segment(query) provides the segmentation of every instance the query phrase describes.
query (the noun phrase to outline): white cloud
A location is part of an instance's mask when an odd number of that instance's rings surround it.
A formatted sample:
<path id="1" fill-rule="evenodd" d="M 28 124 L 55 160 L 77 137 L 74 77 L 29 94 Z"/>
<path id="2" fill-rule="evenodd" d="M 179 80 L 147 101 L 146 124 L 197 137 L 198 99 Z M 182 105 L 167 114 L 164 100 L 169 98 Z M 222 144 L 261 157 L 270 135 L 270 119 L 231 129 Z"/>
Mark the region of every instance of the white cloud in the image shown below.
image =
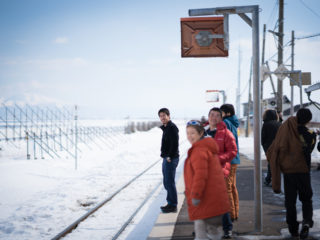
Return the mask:
<path id="1" fill-rule="evenodd" d="M 60 37 L 56 38 L 54 42 L 57 44 L 64 44 L 68 43 L 68 38 L 66 37 Z"/>

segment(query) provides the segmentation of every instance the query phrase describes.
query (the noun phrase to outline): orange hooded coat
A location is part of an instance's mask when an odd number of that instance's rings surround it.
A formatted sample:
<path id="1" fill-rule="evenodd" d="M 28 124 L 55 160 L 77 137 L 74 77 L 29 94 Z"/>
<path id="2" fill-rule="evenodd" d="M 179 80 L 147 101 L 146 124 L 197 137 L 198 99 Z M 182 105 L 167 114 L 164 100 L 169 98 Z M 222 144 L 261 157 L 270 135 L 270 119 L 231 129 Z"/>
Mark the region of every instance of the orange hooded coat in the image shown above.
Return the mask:
<path id="1" fill-rule="evenodd" d="M 188 207 L 188 211 L 190 220 L 195 220 L 208 218 L 221 215 L 229 211 L 230 207 L 230 203 L 226 187 L 224 176 L 218 156 L 218 146 L 214 139 L 210 137 L 207 137 L 193 144 L 191 148 L 188 151 L 188 156 L 185 161 L 184 170 L 185 192 Z M 201 203 L 197 206 L 192 205 L 192 198 L 199 199 Z"/>

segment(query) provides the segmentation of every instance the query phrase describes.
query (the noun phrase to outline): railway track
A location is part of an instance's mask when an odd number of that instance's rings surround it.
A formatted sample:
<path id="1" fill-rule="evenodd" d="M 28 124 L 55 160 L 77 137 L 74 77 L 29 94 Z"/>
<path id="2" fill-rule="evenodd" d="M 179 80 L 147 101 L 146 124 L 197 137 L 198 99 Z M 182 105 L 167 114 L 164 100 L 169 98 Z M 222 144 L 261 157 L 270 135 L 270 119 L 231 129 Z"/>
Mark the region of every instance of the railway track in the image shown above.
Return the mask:
<path id="1" fill-rule="evenodd" d="M 120 187 L 110 195 L 104 200 L 99 203 L 82 216 L 68 226 L 58 234 L 51 239 L 54 240 L 58 240 L 66 237 L 66 239 L 74 239 L 70 236 L 75 235 L 81 236 L 80 232 L 76 233 L 81 226 L 86 224 L 85 222 L 96 215 L 99 215 L 98 211 L 99 212 L 104 212 L 101 209 L 109 207 L 109 210 L 108 210 L 103 210 L 107 212 L 108 213 L 101 213 L 101 217 L 105 218 L 105 215 L 110 212 L 110 208 L 119 208 L 123 211 L 119 205 L 123 202 L 127 201 L 130 202 L 130 200 L 125 197 L 126 192 L 130 191 L 130 188 L 139 188 L 141 183 L 153 181 L 151 189 L 149 185 L 145 191 L 143 199 L 139 201 L 141 203 L 134 208 L 132 208 L 136 210 L 129 209 L 127 213 L 131 212 L 130 216 L 125 219 L 121 219 L 121 226 L 117 227 L 117 229 L 112 228 L 111 231 L 109 228 L 107 232 L 113 232 L 111 238 L 110 233 L 105 239 L 110 239 L 115 240 L 119 238 L 119 237 L 134 218 L 162 184 L 162 177 L 161 172 L 157 171 L 157 174 L 153 173 L 154 174 L 150 173 L 152 168 L 161 163 L 163 159 L 159 159 L 153 163 L 126 183 Z M 102 231 L 106 230 L 105 225 L 107 224 L 103 222 L 103 224 L 99 230 Z M 88 224 L 92 227 L 83 227 L 90 230 L 91 230 L 97 226 Z M 184 155 L 180 157 L 180 164 L 185 157 Z M 117 198 L 121 198 L 121 194 L 124 196 L 122 200 L 116 199 Z M 134 192 L 127 194 L 130 195 L 135 195 Z M 76 240 L 80 238 L 75 236 Z M 150 181 L 150 177 L 153 178 Z M 114 200 L 114 203 L 111 201 Z M 182 146 L 182 142 L 180 146 Z M 127 187 L 132 186 L 129 188 Z"/>

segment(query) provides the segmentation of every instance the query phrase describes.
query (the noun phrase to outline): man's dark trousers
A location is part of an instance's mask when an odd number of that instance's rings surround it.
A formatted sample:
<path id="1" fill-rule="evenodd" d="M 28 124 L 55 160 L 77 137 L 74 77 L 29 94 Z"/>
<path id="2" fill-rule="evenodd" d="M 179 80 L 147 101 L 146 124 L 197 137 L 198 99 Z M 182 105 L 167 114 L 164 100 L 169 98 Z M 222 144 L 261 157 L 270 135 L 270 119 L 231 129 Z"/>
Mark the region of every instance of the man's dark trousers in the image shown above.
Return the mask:
<path id="1" fill-rule="evenodd" d="M 179 160 L 179 158 L 175 158 L 171 159 L 171 162 L 168 162 L 166 158 L 163 158 L 162 168 L 163 176 L 163 182 L 164 186 L 167 191 L 167 197 L 166 199 L 168 203 L 169 204 L 173 206 L 177 206 L 177 192 L 175 182 L 176 168 L 178 164 Z"/>
<path id="2" fill-rule="evenodd" d="M 302 204 L 303 220 L 303 224 L 308 224 L 311 228 L 313 225 L 313 219 L 312 221 L 313 213 L 312 199 L 313 193 L 311 183 L 310 173 L 292 173 L 288 174 L 284 174 L 284 186 L 285 196 L 286 218 L 290 233 L 298 230 L 299 223 L 297 222 L 296 201 L 298 194 L 300 200 Z"/>

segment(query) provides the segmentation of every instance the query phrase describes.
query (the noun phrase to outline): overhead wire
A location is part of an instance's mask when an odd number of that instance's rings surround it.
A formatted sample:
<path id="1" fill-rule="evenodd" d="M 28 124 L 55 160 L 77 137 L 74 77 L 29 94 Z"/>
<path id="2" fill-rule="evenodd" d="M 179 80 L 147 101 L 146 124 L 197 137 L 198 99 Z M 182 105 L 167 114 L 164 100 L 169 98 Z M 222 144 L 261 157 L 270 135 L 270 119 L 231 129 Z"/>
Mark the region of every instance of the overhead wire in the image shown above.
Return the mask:
<path id="1" fill-rule="evenodd" d="M 274 18 L 274 14 L 277 12 L 275 10 L 278 4 L 278 1 L 280 0 L 276 0 L 274 6 L 268 19 L 267 24 L 268 25 L 271 19 Z"/>
<path id="2" fill-rule="evenodd" d="M 244 94 L 243 93 L 247 90 L 249 83 L 250 80 L 248 78 L 248 81 L 247 81 L 245 86 L 242 90 L 242 92 L 240 88 L 240 96 Z M 248 61 L 247 64 L 244 65 L 248 65 L 250 66 L 251 63 L 251 58 L 249 61 L 250 63 L 248 64 Z M 251 74 L 250 72 L 249 74 Z M 250 79 L 250 76 L 249 77 Z"/>
<path id="3" fill-rule="evenodd" d="M 320 33 L 315 34 L 301 37 L 297 37 L 294 39 L 299 40 L 310 38 L 311 38 L 315 37 L 320 36 Z"/>
<path id="4" fill-rule="evenodd" d="M 267 61 L 272 61 L 272 59 L 279 53 L 277 52 L 274 54 L 270 57 L 269 57 Z M 283 47 L 284 50 L 289 44 L 291 47 L 291 40 L 287 42 Z"/>
<path id="5" fill-rule="evenodd" d="M 306 8 L 320 19 L 320 15 L 311 8 L 302 0 L 300 0 L 300 1 L 305 8 Z"/>

